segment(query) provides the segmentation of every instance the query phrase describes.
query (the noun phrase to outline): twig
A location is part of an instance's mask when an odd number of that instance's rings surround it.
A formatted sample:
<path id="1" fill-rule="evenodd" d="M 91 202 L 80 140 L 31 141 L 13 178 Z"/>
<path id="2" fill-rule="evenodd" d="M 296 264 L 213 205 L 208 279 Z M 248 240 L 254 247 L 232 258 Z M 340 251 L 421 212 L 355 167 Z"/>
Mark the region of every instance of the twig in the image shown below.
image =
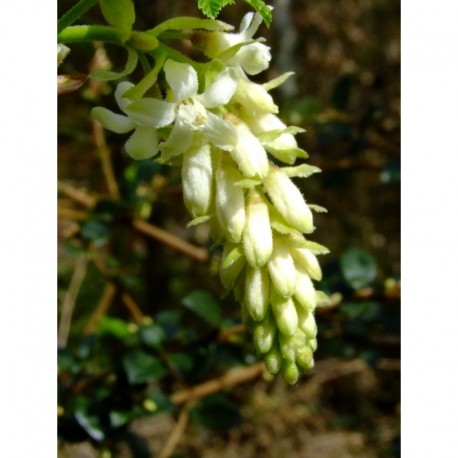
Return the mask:
<path id="1" fill-rule="evenodd" d="M 103 172 L 110 196 L 115 199 L 119 199 L 120 197 L 119 189 L 117 184 L 111 159 L 110 150 L 106 144 L 105 133 L 102 125 L 97 120 L 93 119 L 92 121 L 94 140 L 101 163 Z"/>
<path id="2" fill-rule="evenodd" d="M 207 251 L 188 242 L 166 231 L 143 220 L 137 218 L 132 221 L 132 226 L 139 232 L 155 239 L 184 254 L 200 262 L 207 262 L 209 258 Z M 58 182 L 59 191 L 61 192 L 71 199 L 88 208 L 93 208 L 96 204 L 97 200 L 93 197 L 83 191 L 79 190 L 68 184 L 63 182 Z"/>
<path id="3" fill-rule="evenodd" d="M 83 211 L 77 210 L 70 208 L 58 206 L 58 218 L 74 220 L 75 221 L 79 221 L 83 220 L 87 218 L 87 213 Z"/>
<path id="4" fill-rule="evenodd" d="M 264 363 L 261 362 L 248 367 L 231 369 L 224 376 L 214 379 L 191 388 L 178 391 L 170 396 L 170 401 L 175 404 L 179 405 L 192 400 L 196 400 L 222 390 L 227 389 L 239 384 L 253 379 L 261 375 L 264 369 Z"/>
<path id="5" fill-rule="evenodd" d="M 193 404 L 192 400 L 185 404 L 185 405 L 180 412 L 177 422 L 174 428 L 168 437 L 166 442 L 163 447 L 158 456 L 158 458 L 169 458 L 173 453 L 185 431 L 189 418 L 189 411 Z"/>
<path id="6" fill-rule="evenodd" d="M 128 293 L 124 292 L 122 295 L 122 300 L 123 302 L 129 310 L 137 323 L 141 323 L 143 319 L 144 316 L 142 312 L 133 299 Z"/>
<path id="7" fill-rule="evenodd" d="M 201 262 L 206 262 L 209 258 L 207 251 L 201 248 L 197 247 L 182 239 L 173 235 L 173 234 L 158 227 L 152 225 L 143 220 L 137 219 L 133 219 L 133 226 L 136 230 L 157 240 L 162 242 L 172 248 L 183 253 L 184 254 Z"/>
<path id="8" fill-rule="evenodd" d="M 66 346 L 70 330 L 73 312 L 77 297 L 87 270 L 87 256 L 83 254 L 76 259 L 74 272 L 70 284 L 63 300 L 61 315 L 58 332 L 58 346 L 61 348 L 65 348 Z"/>
<path id="9" fill-rule="evenodd" d="M 88 322 L 83 330 L 83 334 L 87 335 L 93 333 L 97 327 L 98 324 L 103 315 L 107 312 L 114 298 L 116 291 L 116 287 L 114 283 L 108 282 L 105 286 L 104 290 L 100 299 Z"/>
<path id="10" fill-rule="evenodd" d="M 229 328 L 225 329 L 221 329 L 218 334 L 217 341 L 220 342 L 224 342 L 228 340 L 233 335 L 240 334 L 246 332 L 247 328 L 244 324 L 239 324 Z"/>

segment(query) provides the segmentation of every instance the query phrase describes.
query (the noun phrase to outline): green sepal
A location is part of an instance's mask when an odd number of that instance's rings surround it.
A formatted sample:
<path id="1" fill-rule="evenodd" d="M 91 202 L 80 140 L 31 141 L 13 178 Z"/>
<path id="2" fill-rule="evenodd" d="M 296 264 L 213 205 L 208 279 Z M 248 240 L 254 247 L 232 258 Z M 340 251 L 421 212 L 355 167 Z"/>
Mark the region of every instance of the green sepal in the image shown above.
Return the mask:
<path id="1" fill-rule="evenodd" d="M 327 307 L 332 305 L 332 301 L 330 297 L 327 294 L 320 290 L 317 290 L 316 293 L 317 304 L 316 307 Z"/>
<path id="2" fill-rule="evenodd" d="M 267 144 L 274 141 L 283 134 L 289 134 L 296 135 L 297 133 L 301 133 L 305 132 L 305 129 L 295 126 L 290 126 L 285 128 L 280 129 L 276 129 L 263 132 L 257 135 L 258 140 L 263 144 Z"/>
<path id="3" fill-rule="evenodd" d="M 282 170 L 285 173 L 291 178 L 297 177 L 302 178 L 307 178 L 316 173 L 320 173 L 322 170 L 315 166 L 307 164 L 303 164 L 293 167 L 283 167 Z"/>
<path id="4" fill-rule="evenodd" d="M 139 31 L 133 31 L 130 37 L 129 42 L 133 47 L 139 50 L 144 51 L 150 51 L 158 47 L 159 43 L 158 39 L 154 36 L 148 33 Z"/>
<path id="5" fill-rule="evenodd" d="M 128 52 L 128 56 L 127 60 L 126 65 L 123 71 L 117 72 L 106 70 L 98 70 L 90 74 L 90 77 L 97 80 L 106 81 L 110 81 L 122 78 L 132 73 L 135 69 L 137 65 L 138 61 L 138 55 L 136 50 L 130 46 L 125 46 Z"/>
<path id="6" fill-rule="evenodd" d="M 327 213 L 327 209 L 323 207 L 316 204 L 307 204 L 310 209 L 318 213 Z"/>
<path id="7" fill-rule="evenodd" d="M 213 216 L 209 215 L 205 215 L 194 218 L 193 220 L 192 220 L 187 224 L 187 228 L 188 228 L 202 224 L 208 222 L 211 218 Z"/>
<path id="8" fill-rule="evenodd" d="M 288 78 L 294 74 L 294 72 L 286 72 L 270 81 L 266 83 L 262 84 L 263 88 L 267 91 L 269 91 L 279 86 L 285 82 Z"/>
<path id="9" fill-rule="evenodd" d="M 262 184 L 262 182 L 263 181 L 252 178 L 245 178 L 234 183 L 235 185 L 236 186 L 244 188 L 253 188 L 257 186 Z"/>

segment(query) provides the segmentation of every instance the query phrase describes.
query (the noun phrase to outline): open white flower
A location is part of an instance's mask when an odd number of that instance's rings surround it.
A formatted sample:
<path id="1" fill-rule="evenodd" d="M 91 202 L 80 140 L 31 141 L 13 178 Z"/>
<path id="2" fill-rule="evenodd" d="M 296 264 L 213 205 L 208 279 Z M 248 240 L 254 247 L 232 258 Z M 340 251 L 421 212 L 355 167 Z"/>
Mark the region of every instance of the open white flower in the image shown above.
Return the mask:
<path id="1" fill-rule="evenodd" d="M 215 32 L 208 35 L 204 50 L 205 54 L 209 57 L 213 58 L 217 57 L 221 58 L 221 54 L 234 46 L 246 43 L 248 44 L 243 45 L 232 55 L 224 62 L 229 66 L 241 66 L 246 73 L 250 75 L 255 75 L 268 68 L 271 58 L 270 48 L 258 41 L 253 41 L 253 37 L 262 22 L 261 14 L 249 12 L 242 20 L 239 33 L 235 33 Z"/>
<path id="2" fill-rule="evenodd" d="M 169 59 L 164 66 L 165 78 L 171 90 L 170 96 L 174 110 L 174 125 L 168 139 L 159 146 L 165 160 L 182 153 L 191 146 L 195 130 L 200 132 L 214 145 L 224 150 L 230 150 L 236 143 L 237 135 L 233 126 L 227 121 L 208 110 L 214 108 L 226 105 L 232 97 L 238 84 L 233 77 L 230 69 L 225 69 L 202 94 L 198 94 L 198 80 L 197 73 L 191 65 L 174 61 Z"/>
<path id="3" fill-rule="evenodd" d="M 135 86 L 129 82 L 122 82 L 117 87 L 115 94 L 115 98 L 120 108 L 126 115 L 117 114 L 103 107 L 97 107 L 93 108 L 91 114 L 97 120 L 107 129 L 119 133 L 125 133 L 135 130 L 125 145 L 126 152 L 133 158 L 138 160 L 145 159 L 155 156 L 158 152 L 158 142 L 156 133 L 156 129 L 170 124 L 174 118 L 174 105 L 165 101 L 149 98 L 145 98 L 138 101 L 133 101 L 124 96 L 125 92 Z"/>

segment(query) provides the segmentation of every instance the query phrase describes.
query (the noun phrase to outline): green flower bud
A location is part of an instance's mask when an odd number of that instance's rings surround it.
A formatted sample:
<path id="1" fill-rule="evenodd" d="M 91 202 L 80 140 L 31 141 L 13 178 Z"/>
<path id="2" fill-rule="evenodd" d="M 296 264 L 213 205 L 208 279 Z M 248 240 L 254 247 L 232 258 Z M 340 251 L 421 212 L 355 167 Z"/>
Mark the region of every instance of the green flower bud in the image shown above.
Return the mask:
<path id="1" fill-rule="evenodd" d="M 313 367 L 313 350 L 308 346 L 302 346 L 296 350 L 296 363 L 304 369 L 308 369 L 312 367 Z"/>
<path id="2" fill-rule="evenodd" d="M 182 173 L 184 202 L 188 210 L 193 217 L 204 216 L 208 211 L 212 197 L 212 182 L 213 176 L 210 145 L 206 144 L 190 149 L 183 154 Z"/>
<path id="3" fill-rule="evenodd" d="M 250 81 L 247 77 L 241 76 L 238 80 L 237 88 L 233 97 L 232 101 L 241 105 L 248 113 L 251 116 L 267 113 L 278 113 L 278 107 L 274 102 L 272 96 L 260 85 Z"/>
<path id="4" fill-rule="evenodd" d="M 315 338 L 308 340 L 307 345 L 312 351 L 313 352 L 315 352 L 317 348 L 317 339 Z"/>
<path id="5" fill-rule="evenodd" d="M 243 178 L 234 166 L 228 162 L 223 162 L 216 173 L 216 203 L 215 201 L 217 219 L 223 232 L 228 240 L 235 243 L 239 243 L 242 235 L 245 224 L 245 206 L 243 189 L 234 183 Z"/>
<path id="6" fill-rule="evenodd" d="M 245 283 L 245 304 L 254 321 L 259 321 L 263 319 L 268 309 L 269 303 L 270 280 L 266 269 L 255 269 L 248 267 L 246 272 Z"/>
<path id="7" fill-rule="evenodd" d="M 249 195 L 246 211 L 246 222 L 243 234 L 243 243 L 245 256 L 248 263 L 253 267 L 261 267 L 265 265 L 271 256 L 273 248 L 272 230 L 270 224 L 269 213 L 267 205 L 256 191 L 252 190 Z"/>
<path id="8" fill-rule="evenodd" d="M 253 337 L 255 346 L 257 351 L 261 354 L 267 353 L 271 349 L 274 342 L 275 337 L 276 333 L 276 324 L 273 318 L 269 312 L 264 318 L 261 322 L 256 324 L 253 329 Z"/>
<path id="9" fill-rule="evenodd" d="M 286 239 L 282 237 L 278 237 L 274 239 L 273 252 L 268 264 L 268 268 L 274 287 L 279 294 L 284 297 L 289 297 L 295 292 L 297 279 L 296 270 L 293 259 L 290 253 L 288 244 Z"/>
<path id="10" fill-rule="evenodd" d="M 265 356 L 264 361 L 267 369 L 273 376 L 279 373 L 282 367 L 283 363 L 283 358 L 280 351 L 276 345 L 274 345 Z"/>
<path id="11" fill-rule="evenodd" d="M 283 365 L 282 370 L 282 375 L 285 381 L 289 384 L 294 385 L 298 381 L 300 373 L 298 368 L 296 364 L 294 362 L 290 362 L 288 361 Z"/>
<path id="12" fill-rule="evenodd" d="M 310 233 L 314 231 L 313 220 L 313 216 L 311 211 L 307 205 L 301 193 L 288 176 L 277 167 L 272 166 L 269 174 L 263 184 L 276 209 L 291 226 L 303 233 Z"/>
<path id="13" fill-rule="evenodd" d="M 294 302 L 292 298 L 284 298 L 274 293 L 271 296 L 272 304 L 272 308 L 278 328 L 281 333 L 286 336 L 292 336 L 296 330 L 298 326 L 298 316 Z"/>

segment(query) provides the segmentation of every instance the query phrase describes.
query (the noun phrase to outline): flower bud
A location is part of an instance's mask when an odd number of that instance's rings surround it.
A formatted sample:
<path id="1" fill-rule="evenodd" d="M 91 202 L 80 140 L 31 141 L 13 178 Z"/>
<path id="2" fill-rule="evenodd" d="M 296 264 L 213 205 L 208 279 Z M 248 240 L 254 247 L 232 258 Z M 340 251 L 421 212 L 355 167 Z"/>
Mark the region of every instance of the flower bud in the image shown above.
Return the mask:
<path id="1" fill-rule="evenodd" d="M 301 347 L 296 350 L 296 361 L 298 365 L 305 369 L 309 369 L 309 368 L 313 367 L 313 351 L 310 347 L 306 345 Z"/>
<path id="2" fill-rule="evenodd" d="M 262 267 L 268 262 L 273 250 L 272 230 L 270 224 L 269 213 L 267 205 L 256 191 L 252 190 L 249 195 L 246 211 L 246 222 L 243 234 L 243 242 L 244 252 L 247 262 L 253 267 Z"/>
<path id="3" fill-rule="evenodd" d="M 238 81 L 238 85 L 232 100 L 236 103 L 239 103 L 245 110 L 251 116 L 267 113 L 278 113 L 278 107 L 274 102 L 270 94 L 260 85 L 250 81 L 245 77 L 241 77 Z"/>
<path id="4" fill-rule="evenodd" d="M 217 219 L 222 230 L 228 240 L 236 243 L 240 242 L 245 224 L 245 206 L 243 189 L 235 184 L 238 181 L 243 179 L 237 169 L 228 162 L 223 162 L 216 173 L 216 211 Z"/>
<path id="5" fill-rule="evenodd" d="M 305 311 L 299 307 L 297 311 L 298 319 L 298 324 L 300 328 L 306 335 L 308 339 L 314 339 L 317 334 L 317 327 L 316 323 L 315 318 L 312 312 Z"/>
<path id="6" fill-rule="evenodd" d="M 236 145 L 230 152 L 231 156 L 237 164 L 244 176 L 249 177 L 259 176 L 261 178 L 265 178 L 269 172 L 269 165 L 266 152 L 259 141 L 251 132 L 247 125 L 243 122 L 237 121 L 235 128 L 238 138 Z"/>
<path id="7" fill-rule="evenodd" d="M 245 283 L 245 304 L 254 321 L 259 321 L 263 319 L 268 309 L 269 303 L 270 280 L 266 269 L 255 269 L 248 267 L 246 272 Z"/>
<path id="8" fill-rule="evenodd" d="M 253 338 L 256 349 L 260 354 L 264 354 L 268 352 L 272 347 L 276 334 L 276 325 L 274 320 L 270 313 L 268 313 L 261 322 L 256 324 L 253 329 Z"/>
<path id="9" fill-rule="evenodd" d="M 188 210 L 193 217 L 204 216 L 208 211 L 212 197 L 212 180 L 213 176 L 210 145 L 205 143 L 204 145 L 188 150 L 183 154 L 182 173 L 184 202 Z"/>
<path id="10" fill-rule="evenodd" d="M 286 174 L 276 167 L 272 166 L 269 174 L 264 182 L 264 186 L 275 207 L 285 220 L 290 225 L 303 233 L 310 233 L 314 231 L 313 220 L 313 216 L 311 211 L 307 205 L 300 191 Z"/>
<path id="11" fill-rule="evenodd" d="M 307 345 L 313 352 L 315 352 L 317 348 L 317 339 L 315 338 L 308 340 Z"/>
<path id="12" fill-rule="evenodd" d="M 292 336 L 296 330 L 298 326 L 298 316 L 294 302 L 291 297 L 285 299 L 281 297 L 277 294 L 273 293 L 271 296 L 272 304 L 272 308 L 279 331 L 286 336 Z"/>
<path id="13" fill-rule="evenodd" d="M 295 291 L 297 278 L 296 270 L 293 259 L 290 253 L 286 238 L 278 237 L 274 239 L 273 251 L 272 255 L 267 265 L 275 289 L 282 297 L 290 297 Z"/>
<path id="14" fill-rule="evenodd" d="M 267 369 L 271 374 L 275 375 L 279 373 L 282 367 L 283 363 L 283 358 L 280 351 L 275 344 L 269 351 L 265 357 L 264 360 Z"/>
<path id="15" fill-rule="evenodd" d="M 300 247 L 293 247 L 291 251 L 296 265 L 302 267 L 309 276 L 313 279 L 319 281 L 322 279 L 322 274 L 320 266 L 318 261 L 315 255 L 309 249 Z"/>
<path id="16" fill-rule="evenodd" d="M 282 368 L 282 375 L 285 381 L 289 384 L 294 385 L 298 380 L 300 375 L 299 370 L 297 366 L 294 362 L 285 362 L 285 363 Z"/>
<path id="17" fill-rule="evenodd" d="M 302 268 L 298 267 L 296 271 L 297 279 L 296 290 L 295 288 L 294 296 L 297 300 L 299 304 L 307 310 L 312 311 L 315 309 L 317 302 L 316 292 L 312 281 L 309 276 Z"/>

